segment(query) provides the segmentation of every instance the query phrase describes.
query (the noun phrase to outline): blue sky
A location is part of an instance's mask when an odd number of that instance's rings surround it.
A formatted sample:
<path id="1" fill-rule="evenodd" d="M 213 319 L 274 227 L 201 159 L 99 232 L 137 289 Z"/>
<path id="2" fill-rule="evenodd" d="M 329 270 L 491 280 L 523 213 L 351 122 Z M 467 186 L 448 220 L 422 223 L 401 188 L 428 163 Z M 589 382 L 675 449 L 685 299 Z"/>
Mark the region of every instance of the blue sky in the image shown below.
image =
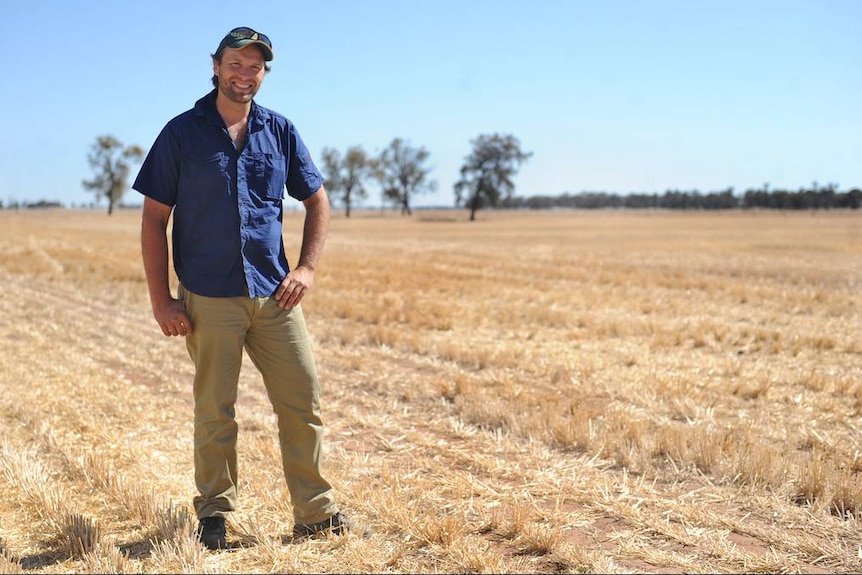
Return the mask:
<path id="1" fill-rule="evenodd" d="M 517 196 L 585 191 L 662 192 L 668 189 L 714 191 L 733 186 L 738 193 L 768 183 L 772 189 L 835 183 L 841 190 L 862 186 L 862 37 L 862 2 L 855 0 L 748 0 L 744 1 L 640 0 L 355 0 L 225 2 L 170 0 L 0 0 L 4 30 L 0 43 L 5 62 L 0 100 L 5 129 L 0 145 L 0 201 L 58 200 L 68 205 L 88 204 L 94 197 L 80 185 L 91 173 L 85 157 L 97 135 L 110 134 L 148 149 L 163 125 L 210 89 L 211 55 L 223 35 L 233 26 L 248 25 L 272 37 L 276 57 L 256 101 L 291 118 L 317 159 L 325 146 L 343 150 L 357 143 L 375 155 L 397 136 L 428 150 L 437 192 L 415 198 L 415 205 L 453 205 L 452 186 L 473 139 L 484 133 L 512 133 L 533 156 L 515 178 Z M 368 207 L 380 206 L 379 194 L 372 183 Z M 125 199 L 138 201 L 137 192 L 129 191 Z"/>

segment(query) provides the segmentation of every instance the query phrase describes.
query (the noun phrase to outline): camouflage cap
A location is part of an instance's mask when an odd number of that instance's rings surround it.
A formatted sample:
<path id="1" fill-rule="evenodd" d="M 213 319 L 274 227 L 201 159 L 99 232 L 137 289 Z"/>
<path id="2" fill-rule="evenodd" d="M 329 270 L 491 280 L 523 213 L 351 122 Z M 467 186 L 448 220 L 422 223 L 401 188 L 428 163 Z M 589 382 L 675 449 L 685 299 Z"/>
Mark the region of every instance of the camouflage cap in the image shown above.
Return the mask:
<path id="1" fill-rule="evenodd" d="M 252 44 L 256 44 L 261 48 L 265 61 L 272 61 L 274 56 L 270 39 L 265 35 L 257 32 L 249 27 L 238 27 L 230 31 L 221 41 L 215 54 L 218 59 L 225 48 L 240 49 Z"/>

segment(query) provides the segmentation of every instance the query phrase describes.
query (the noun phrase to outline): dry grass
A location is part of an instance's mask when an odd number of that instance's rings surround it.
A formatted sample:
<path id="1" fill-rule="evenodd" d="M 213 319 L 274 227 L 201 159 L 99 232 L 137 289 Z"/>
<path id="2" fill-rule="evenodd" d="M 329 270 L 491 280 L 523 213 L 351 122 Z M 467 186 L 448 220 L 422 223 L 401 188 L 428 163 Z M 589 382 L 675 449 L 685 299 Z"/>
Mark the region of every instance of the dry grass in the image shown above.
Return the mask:
<path id="1" fill-rule="evenodd" d="M 229 520 L 229 536 L 239 547 L 231 553 L 209 554 L 193 541 L 190 383 L 192 370 L 182 342 L 162 337 L 151 318 L 139 255 L 139 213 L 0 212 L 0 266 L 6 294 L 0 301 L 0 388 L 0 572 L 857 572 L 862 569 L 862 426 L 861 343 L 862 218 L 854 213 L 486 213 L 472 224 L 463 215 L 418 213 L 412 219 L 361 211 L 348 220 L 336 215 L 315 289 L 304 305 L 317 350 L 327 426 L 326 469 L 348 514 L 373 527 L 376 535 L 288 544 L 292 511 L 278 462 L 275 423 L 262 383 L 248 361 L 242 370 L 239 400 L 241 507 Z M 297 254 L 301 213 L 286 214 L 288 253 Z"/>

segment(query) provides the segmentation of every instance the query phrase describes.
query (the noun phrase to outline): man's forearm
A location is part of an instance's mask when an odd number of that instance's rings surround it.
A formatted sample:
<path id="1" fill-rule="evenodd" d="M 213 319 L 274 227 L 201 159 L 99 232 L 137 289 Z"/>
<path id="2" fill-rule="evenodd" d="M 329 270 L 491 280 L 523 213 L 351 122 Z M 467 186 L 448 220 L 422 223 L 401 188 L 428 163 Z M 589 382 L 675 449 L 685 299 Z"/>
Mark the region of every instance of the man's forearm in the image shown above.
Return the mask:
<path id="1" fill-rule="evenodd" d="M 163 213 L 158 213 L 164 209 L 155 209 L 150 205 L 145 205 L 144 215 L 142 219 L 141 236 L 142 258 L 151 303 L 154 309 L 158 306 L 168 304 L 171 299 L 169 284 L 168 268 L 169 262 L 167 233 L 167 216 Z"/>
<path id="2" fill-rule="evenodd" d="M 303 231 L 303 240 L 297 267 L 304 267 L 314 272 L 319 262 L 328 233 L 330 218 L 330 204 L 325 191 L 322 187 L 314 195 L 305 202 L 306 213 Z"/>

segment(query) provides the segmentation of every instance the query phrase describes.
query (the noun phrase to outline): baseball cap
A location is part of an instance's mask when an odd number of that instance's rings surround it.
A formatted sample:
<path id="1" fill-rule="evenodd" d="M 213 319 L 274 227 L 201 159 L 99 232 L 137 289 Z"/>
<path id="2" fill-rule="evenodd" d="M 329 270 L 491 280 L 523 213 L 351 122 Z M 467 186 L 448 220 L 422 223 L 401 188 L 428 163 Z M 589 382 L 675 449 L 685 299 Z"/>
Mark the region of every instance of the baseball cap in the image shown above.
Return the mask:
<path id="1" fill-rule="evenodd" d="M 230 31 L 221 41 L 215 54 L 218 57 L 225 48 L 241 49 L 251 44 L 257 44 L 261 49 L 263 53 L 265 61 L 272 61 L 274 56 L 270 39 L 264 34 L 259 33 L 248 27 L 237 27 Z"/>

